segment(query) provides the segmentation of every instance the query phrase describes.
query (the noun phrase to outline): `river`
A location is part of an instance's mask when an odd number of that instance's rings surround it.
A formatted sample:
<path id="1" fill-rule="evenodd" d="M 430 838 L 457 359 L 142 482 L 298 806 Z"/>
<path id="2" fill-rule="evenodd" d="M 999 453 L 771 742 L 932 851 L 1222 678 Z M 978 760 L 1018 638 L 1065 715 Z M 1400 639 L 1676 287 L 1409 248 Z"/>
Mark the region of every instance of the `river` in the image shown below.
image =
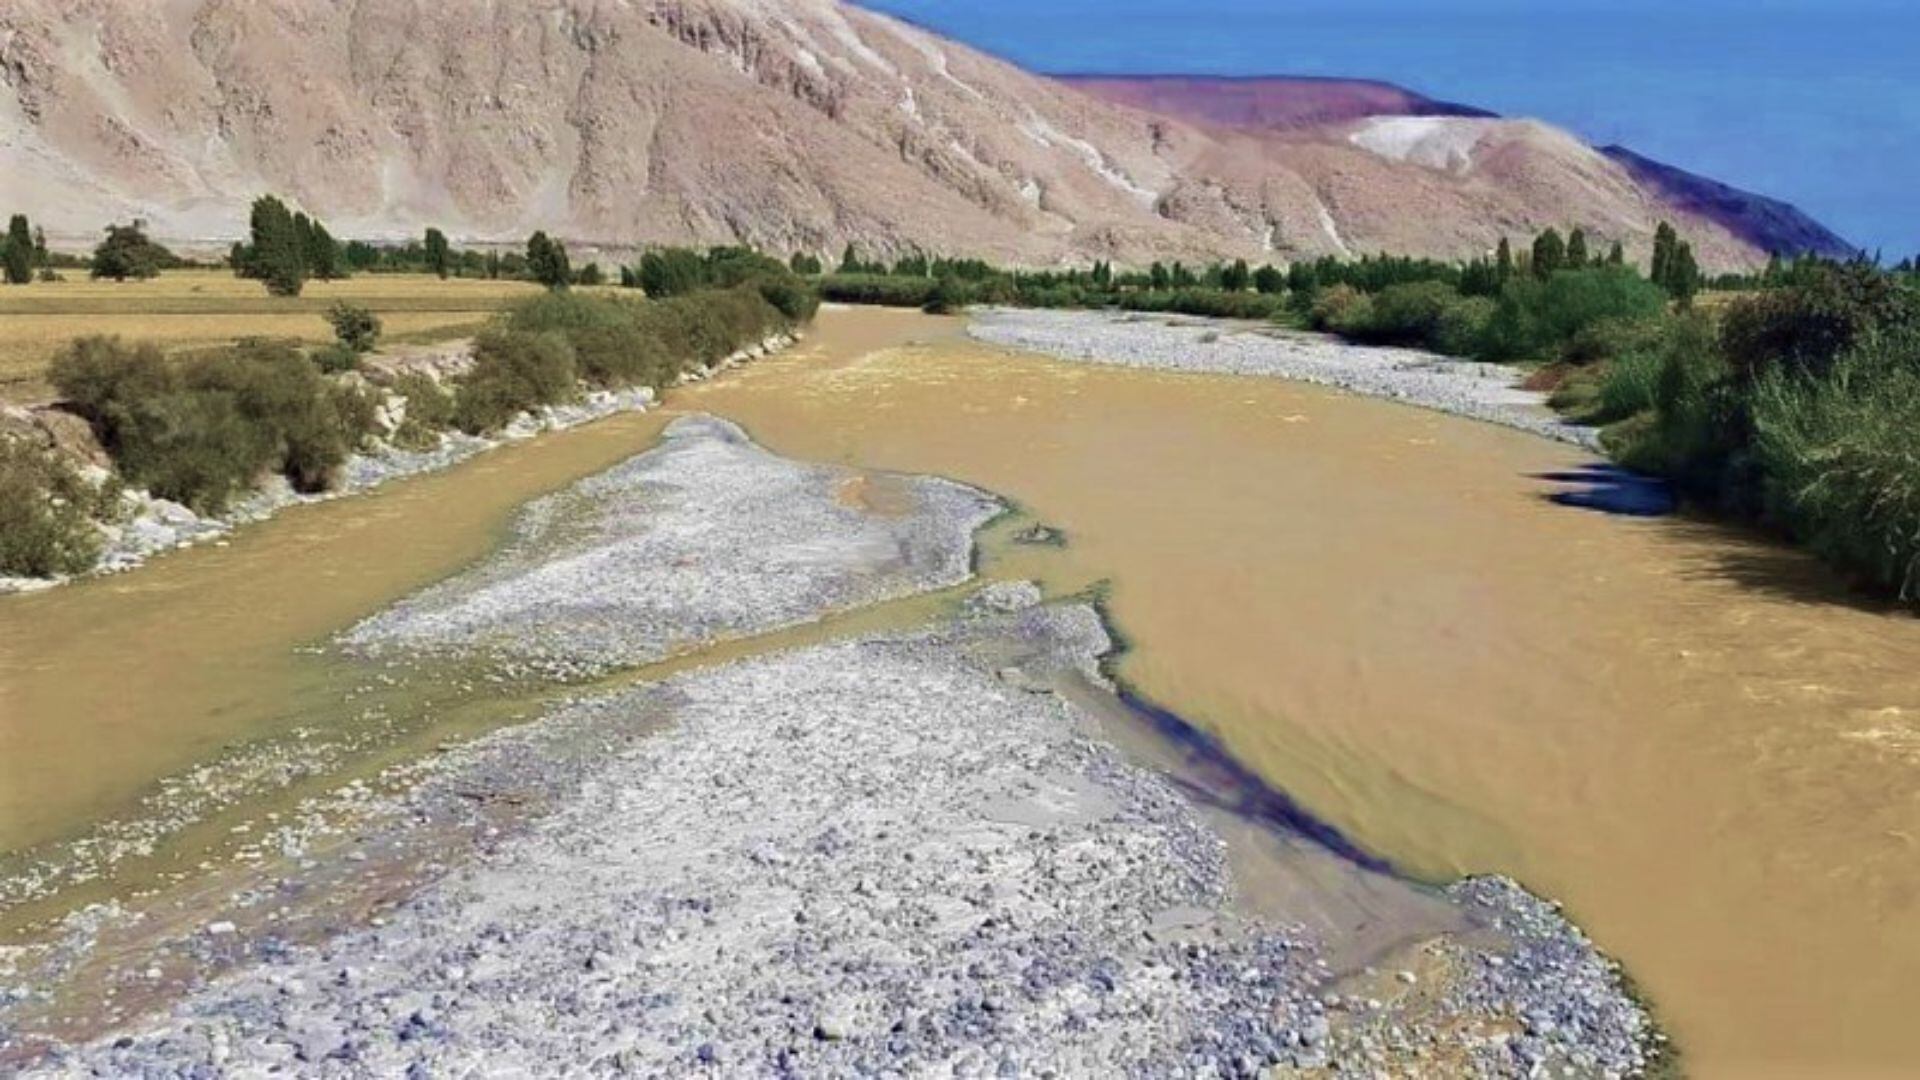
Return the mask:
<path id="1" fill-rule="evenodd" d="M 894 311 L 828 311 L 801 348 L 670 397 L 668 408 L 501 450 L 442 475 L 404 482 L 369 497 L 305 507 L 237 535 L 231 547 L 174 554 L 132 575 L 0 602 L 0 740 L 6 749 L 0 847 L 18 853 L 127 811 L 157 782 L 230 747 L 368 713 L 339 699 L 369 691 L 324 658 L 297 650 L 481 554 L 514 504 L 643 448 L 675 412 L 724 414 L 780 454 L 879 469 L 942 474 L 1001 493 L 1068 536 L 1067 546 L 1028 567 L 1061 590 L 1108 582 L 1112 614 L 1131 645 L 1120 672 L 1137 691 L 1213 729 L 1238 756 L 1366 848 L 1423 878 L 1499 869 L 1558 899 L 1645 987 L 1697 1075 L 1910 1075 L 1920 1049 L 1906 1019 L 1920 1003 L 1920 862 L 1913 847 L 1920 832 L 1920 622 L 1852 602 L 1806 558 L 1687 517 L 1622 518 L 1555 504 L 1550 476 L 1591 463 L 1578 451 L 1503 429 L 1285 382 L 1091 367 L 1020 356 L 966 341 L 959 322 Z M 402 726 L 406 748 L 439 736 L 437 722 Z M 452 704 L 492 723 L 480 691 Z"/>

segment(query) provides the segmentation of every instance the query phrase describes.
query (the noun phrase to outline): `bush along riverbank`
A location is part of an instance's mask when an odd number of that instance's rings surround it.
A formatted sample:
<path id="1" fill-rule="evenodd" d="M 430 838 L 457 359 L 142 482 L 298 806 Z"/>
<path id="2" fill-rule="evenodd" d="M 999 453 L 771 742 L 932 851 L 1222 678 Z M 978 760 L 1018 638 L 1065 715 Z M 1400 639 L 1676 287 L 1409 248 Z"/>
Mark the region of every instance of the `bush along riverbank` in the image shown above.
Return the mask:
<path id="1" fill-rule="evenodd" d="M 1694 506 L 1756 525 L 1810 549 L 1863 589 L 1909 601 L 1920 597 L 1920 424 L 1915 423 L 1920 379 L 1920 296 L 1911 274 L 1855 263 L 1804 260 L 1740 282 L 1743 291 L 1716 304 L 1700 304 L 1621 265 L 1514 276 L 1494 298 L 1473 297 L 1442 281 L 1394 285 L 1370 294 L 1340 286 L 1318 293 L 1310 307 L 1310 325 L 1358 342 L 1413 345 L 1454 356 L 1536 366 L 1530 385 L 1552 392 L 1551 402 L 1568 420 L 1600 428 L 1600 445 L 1622 465 L 1669 480 Z"/>
<path id="2" fill-rule="evenodd" d="M 852 251 L 816 284 L 825 300 L 952 311 L 976 304 L 1042 309 L 1083 308 L 1251 319 L 1321 331 L 1360 345 L 1401 347 L 1502 366 L 1542 393 L 1567 422 L 1554 431 L 1599 428 L 1599 447 L 1626 467 L 1667 479 L 1695 506 L 1763 528 L 1814 551 L 1855 584 L 1908 602 L 1920 597 L 1920 425 L 1914 422 L 1915 389 L 1920 387 L 1920 293 L 1911 261 L 1888 271 L 1861 259 L 1847 264 L 1807 257 L 1748 275 L 1704 276 L 1684 239 L 1662 225 L 1647 272 L 1628 262 L 1618 242 L 1603 257 L 1582 231 L 1547 230 L 1518 252 L 1504 241 L 1491 256 L 1462 263 L 1382 256 L 1252 268 L 1243 263 L 1121 271 L 1100 262 L 1085 270 L 1023 272 L 966 260 L 904 259 L 892 265 L 863 261 Z"/>
<path id="3" fill-rule="evenodd" d="M 661 300 L 555 290 L 504 310 L 470 345 L 420 353 L 362 357 L 379 330 L 351 312 L 336 312 L 342 343 L 314 349 L 259 338 L 184 356 L 168 356 L 152 345 L 99 337 L 77 340 L 56 360 L 51 378 L 62 399 L 57 406 L 6 410 L 0 429 L 0 592 L 40 587 L 80 574 L 126 570 L 161 551 L 213 539 L 294 503 L 364 490 L 394 478 L 445 467 L 500 443 L 650 405 L 661 390 L 788 345 L 817 304 L 810 289 L 776 263 L 720 287 L 702 287 Z"/>

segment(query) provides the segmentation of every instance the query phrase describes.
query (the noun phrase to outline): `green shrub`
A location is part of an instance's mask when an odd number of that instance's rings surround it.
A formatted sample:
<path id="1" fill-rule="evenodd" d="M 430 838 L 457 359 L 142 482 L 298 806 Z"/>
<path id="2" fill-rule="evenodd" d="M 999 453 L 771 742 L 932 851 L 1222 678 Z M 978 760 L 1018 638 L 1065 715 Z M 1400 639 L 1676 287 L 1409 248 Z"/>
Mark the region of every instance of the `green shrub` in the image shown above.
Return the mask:
<path id="1" fill-rule="evenodd" d="M 389 389 L 405 401 L 404 418 L 392 437 L 394 443 L 404 448 L 418 450 L 429 449 L 439 444 L 441 431 L 455 426 L 456 408 L 454 397 L 431 376 L 418 372 L 406 372 L 395 378 Z"/>
<path id="2" fill-rule="evenodd" d="M 509 310 L 503 324 L 512 333 L 557 333 L 573 347 L 580 376 L 601 386 L 650 385 L 662 389 L 691 366 L 707 366 L 794 323 L 790 310 L 810 315 L 816 304 L 809 289 L 787 294 L 783 283 L 796 280 L 788 273 L 784 278 L 758 277 L 731 288 L 702 290 L 661 300 L 636 300 L 623 297 L 553 294 L 522 302 Z M 779 296 L 780 304 L 768 298 L 769 289 Z"/>
<path id="3" fill-rule="evenodd" d="M 335 342 L 312 349 L 309 353 L 309 358 L 319 371 L 326 374 L 338 374 L 358 370 L 361 361 L 360 354 L 346 344 Z"/>
<path id="4" fill-rule="evenodd" d="M 1375 344 L 1421 347 L 1453 355 L 1468 355 L 1474 351 L 1493 312 L 1493 302 L 1483 297 L 1463 297 L 1453 285 L 1436 280 L 1389 285 L 1368 300 L 1356 301 L 1344 296 L 1331 296 L 1344 286 L 1335 286 L 1322 296 L 1343 305 L 1336 316 L 1331 310 L 1325 314 L 1327 327 L 1354 340 Z"/>
<path id="5" fill-rule="evenodd" d="M 42 577 L 80 573 L 92 567 L 98 555 L 100 538 L 92 517 L 100 495 L 65 462 L 50 452 L 20 440 L 0 437 L 0 575 Z"/>
<path id="6" fill-rule="evenodd" d="M 820 301 L 819 295 L 808 283 L 792 273 L 770 274 L 753 279 L 763 299 L 793 324 L 807 323 L 816 314 Z"/>
<path id="7" fill-rule="evenodd" d="M 1634 352 L 1656 350 L 1669 325 L 1668 317 L 1661 315 L 1648 318 L 1605 318 L 1597 320 L 1576 331 L 1561 348 L 1559 360 L 1576 365 L 1599 363 Z"/>
<path id="8" fill-rule="evenodd" d="M 859 273 L 836 273 L 822 276 L 817 283 L 818 296 L 827 301 L 854 304 L 901 307 L 923 308 L 932 297 L 936 282 L 926 278 L 905 278 Z"/>
<path id="9" fill-rule="evenodd" d="M 204 512 L 217 512 L 264 473 L 280 472 L 302 492 L 323 489 L 347 455 L 364 441 L 372 426 L 372 405 L 360 395 L 346 393 L 331 385 L 293 344 L 255 339 L 177 363 L 167 363 L 152 346 L 124 346 L 116 339 L 93 338 L 77 342 L 54 362 L 51 379 L 77 412 L 88 418 L 121 474 L 131 482 Z"/>
<path id="10" fill-rule="evenodd" d="M 1575 418 L 1591 425 L 1616 423 L 1656 408 L 1659 400 L 1662 381 L 1669 364 L 1684 364 L 1688 357 L 1713 355 L 1715 346 L 1713 326 L 1701 315 L 1687 315 L 1646 323 L 1614 324 L 1621 332 L 1605 346 L 1621 350 L 1606 363 L 1591 404 Z"/>
<path id="11" fill-rule="evenodd" d="M 497 431 L 523 411 L 566 401 L 575 394 L 578 377 L 573 348 L 566 337 L 556 332 L 532 333 L 510 330 L 485 332 L 475 343 L 475 366 L 460 379 L 454 412 L 454 425 L 473 435 Z"/>
<path id="12" fill-rule="evenodd" d="M 1723 318 L 1721 341 L 1727 359 L 1742 379 L 1753 379 L 1776 367 L 1817 377 L 1865 335 L 1920 325 L 1920 292 L 1871 266 L 1821 266 L 1809 269 L 1810 279 L 1792 287 L 1768 290 L 1732 303 Z"/>
<path id="13" fill-rule="evenodd" d="M 382 323 L 371 310 L 363 306 L 337 301 L 328 309 L 326 316 L 340 344 L 356 353 L 365 353 L 373 350 L 382 332 Z"/>
<path id="14" fill-rule="evenodd" d="M 1667 477 L 1686 492 L 1731 510 L 1740 510 L 1744 501 L 1735 491 L 1745 437 L 1744 405 L 1730 384 L 1730 368 L 1709 341 L 1696 349 L 1677 344 L 1662 358 L 1652 409 L 1606 430 L 1602 436 L 1609 449 L 1628 467 Z"/>
<path id="15" fill-rule="evenodd" d="M 936 281 L 935 286 L 922 310 L 929 314 L 953 314 L 963 310 L 972 302 L 972 291 L 965 283 L 951 277 L 942 277 Z"/>
<path id="16" fill-rule="evenodd" d="M 1626 267 L 1600 267 L 1581 270 L 1560 270 L 1545 279 L 1518 276 L 1508 281 L 1486 326 L 1479 351 L 1483 358 L 1498 362 L 1558 357 L 1565 345 L 1590 328 L 1606 320 L 1635 320 L 1651 318 L 1666 310 L 1667 293 Z"/>
<path id="17" fill-rule="evenodd" d="M 1371 299 L 1352 285 L 1337 284 L 1318 290 L 1313 296 L 1307 315 L 1308 326 L 1314 330 L 1338 333 L 1343 326 L 1360 325 L 1371 320 Z"/>

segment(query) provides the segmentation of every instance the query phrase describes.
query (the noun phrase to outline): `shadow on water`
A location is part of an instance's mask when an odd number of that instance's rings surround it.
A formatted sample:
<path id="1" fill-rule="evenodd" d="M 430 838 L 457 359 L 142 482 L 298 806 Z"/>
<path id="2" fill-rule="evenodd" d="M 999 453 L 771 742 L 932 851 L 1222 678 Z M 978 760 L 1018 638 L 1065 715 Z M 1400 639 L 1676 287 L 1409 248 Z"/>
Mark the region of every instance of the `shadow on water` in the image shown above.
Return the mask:
<path id="1" fill-rule="evenodd" d="M 1394 873 L 1390 863 L 1358 846 L 1330 824 L 1314 816 L 1291 797 L 1272 786 L 1230 752 L 1218 739 L 1180 716 L 1122 686 L 1119 696 L 1125 705 L 1171 747 L 1183 754 L 1187 775 L 1162 773 L 1190 799 L 1276 831 L 1302 837 L 1365 869 L 1383 873 Z"/>
<path id="2" fill-rule="evenodd" d="M 1678 500 L 1667 481 L 1606 464 L 1590 464 L 1573 469 L 1533 474 L 1532 479 L 1568 486 L 1563 489 L 1545 494 L 1546 499 L 1560 505 L 1618 515 L 1640 517 L 1660 517 L 1675 513 Z"/>

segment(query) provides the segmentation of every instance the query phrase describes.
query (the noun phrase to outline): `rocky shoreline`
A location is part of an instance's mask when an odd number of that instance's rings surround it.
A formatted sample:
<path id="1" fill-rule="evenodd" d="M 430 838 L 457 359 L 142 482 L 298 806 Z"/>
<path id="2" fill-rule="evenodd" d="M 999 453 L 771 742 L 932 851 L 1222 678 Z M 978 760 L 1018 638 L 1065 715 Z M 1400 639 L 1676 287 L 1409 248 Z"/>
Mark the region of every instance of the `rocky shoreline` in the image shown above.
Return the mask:
<path id="1" fill-rule="evenodd" d="M 1597 429 L 1564 421 L 1545 408 L 1545 396 L 1519 387 L 1519 375 L 1513 367 L 1455 359 L 1417 350 L 1351 345 L 1332 337 L 1227 320 L 1143 315 L 1135 313 L 985 308 L 972 313 L 967 330 L 975 339 L 994 345 L 1069 360 L 1162 370 L 1273 377 L 1317 384 L 1497 424 L 1594 451 L 1599 447 Z"/>
<path id="2" fill-rule="evenodd" d="M 495 1075 L 1245 1075 L 1327 1069 L 1498 1076 L 1635 1074 L 1655 1056 L 1656 1032 L 1613 965 L 1551 907 L 1502 879 L 1476 879 L 1436 892 L 1334 858 L 1305 838 L 1268 836 L 1270 876 L 1337 864 L 1323 903 L 1351 886 L 1446 915 L 1372 926 L 1364 961 L 1326 922 L 1247 902 L 1250 869 L 1185 781 L 1130 761 L 1109 738 L 1126 711 L 1098 670 L 1110 638 L 1093 608 L 1019 582 L 994 582 L 927 626 L 816 640 L 650 681 L 620 673 L 661 653 L 663 625 L 701 611 L 731 613 L 697 625 L 707 637 L 736 637 L 835 608 L 939 589 L 969 577 L 970 536 L 998 502 L 949 482 L 902 477 L 885 503 L 848 496 L 874 476 L 776 459 L 718 420 L 683 419 L 659 448 L 524 511 L 511 546 L 486 564 L 362 624 L 347 640 L 390 664 L 451 649 L 525 677 L 595 678 L 538 719 L 415 764 L 394 796 L 358 797 L 359 823 L 345 852 L 325 829 L 291 824 L 262 843 L 286 857 L 268 878 L 168 921 L 136 912 L 95 913 L 88 934 L 115 920 L 151 938 L 91 960 L 124 1001 L 146 999 L 103 1029 L 48 1024 L 60 995 L 48 986 L 0 995 L 0 1058 L 37 1075 Z M 326 934 L 294 933 L 302 909 L 413 875 L 417 880 Z M 525 632 L 535 652 L 499 649 Z"/>

